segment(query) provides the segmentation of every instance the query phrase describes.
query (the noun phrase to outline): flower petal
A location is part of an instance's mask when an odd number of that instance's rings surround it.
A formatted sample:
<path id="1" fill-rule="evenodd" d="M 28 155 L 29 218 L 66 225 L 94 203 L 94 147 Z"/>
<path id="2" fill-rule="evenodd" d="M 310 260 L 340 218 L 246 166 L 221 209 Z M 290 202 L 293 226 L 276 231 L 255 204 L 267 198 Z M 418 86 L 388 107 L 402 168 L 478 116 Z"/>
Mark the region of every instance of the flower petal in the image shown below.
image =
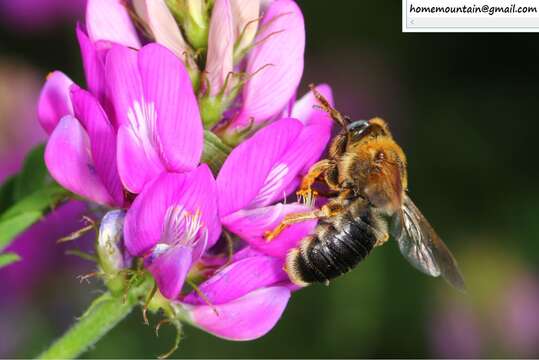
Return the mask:
<path id="1" fill-rule="evenodd" d="M 277 227 L 287 214 L 305 212 L 311 210 L 309 207 L 297 203 L 289 204 L 282 204 L 280 203 L 273 206 L 248 210 L 241 210 L 236 212 L 221 219 L 223 225 L 228 230 L 234 233 L 256 249 L 270 256 L 283 257 L 287 254 L 290 249 L 298 246 L 299 242 L 305 237 L 311 233 L 317 224 L 316 220 L 303 221 L 288 227 L 272 241 L 268 242 L 264 237 L 265 231 L 270 231 Z"/>
<path id="2" fill-rule="evenodd" d="M 159 44 L 150 44 L 139 50 L 139 65 L 146 101 L 150 104 L 154 103 L 157 119 L 158 144 L 160 155 L 167 170 L 180 172 L 194 169 L 199 163 L 203 148 L 203 128 L 197 102 L 187 70 L 181 61 L 169 50 Z"/>
<path id="3" fill-rule="evenodd" d="M 144 191 L 137 196 L 127 214 L 124 231 L 125 235 L 126 247 L 132 255 L 139 256 L 143 255 L 157 243 L 161 237 L 166 213 L 171 206 L 181 206 L 186 210 L 193 214 L 198 210 L 201 212 L 202 221 L 208 232 L 208 247 L 212 246 L 217 240 L 220 234 L 220 224 L 217 214 L 217 206 L 216 185 L 210 170 L 206 165 L 202 165 L 188 173 L 181 174 L 173 173 L 164 173 L 146 187 Z"/>
<path id="4" fill-rule="evenodd" d="M 291 0 L 274 1 L 266 12 L 260 26 L 260 31 L 255 40 L 256 46 L 248 56 L 246 72 L 254 75 L 243 88 L 243 108 L 235 122 L 235 126 L 245 127 L 249 122 L 250 118 L 254 118 L 255 123 L 259 123 L 270 118 L 280 112 L 284 108 L 299 84 L 303 72 L 305 37 L 305 30 L 303 16 L 297 4 Z"/>
<path id="5" fill-rule="evenodd" d="M 89 37 L 93 42 L 101 40 L 105 40 L 114 42 L 134 48 L 140 48 L 140 43 L 135 29 L 127 11 L 126 6 L 122 0 L 88 0 L 86 10 L 86 24 Z"/>
<path id="6" fill-rule="evenodd" d="M 290 291 L 285 287 L 277 286 L 257 290 L 231 302 L 220 305 L 211 306 L 207 305 L 183 305 L 191 316 L 192 322 L 198 327 L 216 336 L 229 340 L 244 341 L 256 339 L 264 335 L 272 329 L 282 315 L 290 297 Z"/>
<path id="7" fill-rule="evenodd" d="M 73 108 L 70 97 L 69 89 L 72 84 L 73 86 L 73 81 L 63 73 L 59 71 L 54 71 L 47 76 L 47 79 L 41 91 L 38 104 L 38 117 L 41 125 L 48 134 L 52 133 L 52 132 L 62 117 L 66 115 L 73 115 Z"/>
<path id="8" fill-rule="evenodd" d="M 153 276 L 161 293 L 168 299 L 174 299 L 179 295 L 184 283 L 187 274 L 192 264 L 192 249 L 188 247 L 178 246 L 173 246 L 168 250 L 152 259 L 151 261 L 146 260 L 145 264 L 148 270 Z"/>
<path id="9" fill-rule="evenodd" d="M 223 304 L 229 302 L 257 289 L 270 286 L 288 280 L 288 276 L 283 269 L 283 260 L 274 257 L 266 256 L 254 256 L 237 261 L 224 268 L 199 286 L 199 290 L 203 293 L 207 300 L 213 305 Z M 201 305 L 207 303 L 195 292 L 191 292 L 183 301 L 190 304 Z"/>
<path id="10" fill-rule="evenodd" d="M 131 123 L 128 115 L 129 109 L 133 108 L 135 101 L 141 103 L 143 98 L 142 81 L 139 73 L 137 55 L 137 51 L 118 45 L 113 45 L 107 54 L 105 64 L 105 72 L 107 79 L 107 86 L 108 84 L 107 94 L 113 103 L 116 117 L 116 123 L 118 126 Z"/>
<path id="11" fill-rule="evenodd" d="M 100 102 L 104 104 L 106 100 L 105 95 L 106 91 L 105 68 L 105 57 L 107 49 L 111 47 L 111 43 L 103 41 L 92 42 L 79 23 L 77 25 L 76 31 L 78 40 L 88 88 L 92 94 L 96 96 Z"/>
<path id="12" fill-rule="evenodd" d="M 156 42 L 165 46 L 181 59 L 185 58 L 185 53 L 190 51 L 189 45 L 185 42 L 178 25 L 164 0 L 135 0 L 134 3 L 139 15 L 148 25 L 154 37 Z"/>
<path id="13" fill-rule="evenodd" d="M 99 175 L 114 200 L 115 204 L 120 207 L 123 206 L 123 188 L 118 173 L 116 158 L 116 134 L 105 113 L 95 98 L 88 92 L 77 87 L 72 87 L 71 95 L 74 107 L 75 115 L 81 122 L 88 134 L 91 144 L 92 157 L 94 161 L 96 171 Z"/>
<path id="14" fill-rule="evenodd" d="M 269 173 L 299 134 L 302 128 L 299 121 L 292 119 L 282 119 L 260 130 L 252 137 L 242 143 L 233 150 L 223 165 L 217 178 L 217 183 L 219 194 L 219 202 L 220 216 L 225 216 L 249 205 L 264 185 Z"/>
<path id="15" fill-rule="evenodd" d="M 206 72 L 209 85 L 209 92 L 210 96 L 214 96 L 218 94 L 222 88 L 229 73 L 233 71 L 234 28 L 234 22 L 232 16 L 231 4 L 229 0 L 216 0 L 213 8 L 212 13 L 209 31 L 207 60 L 206 65 Z"/>
<path id="16" fill-rule="evenodd" d="M 299 120 L 304 124 L 307 125 L 314 123 L 327 123 L 331 128 L 332 120 L 326 112 L 320 109 L 316 108 L 319 104 L 311 90 L 299 100 L 293 105 L 292 111 L 290 116 Z M 334 104 L 332 91 L 329 85 L 325 84 L 320 84 L 315 87 L 317 91 L 321 93 L 329 102 L 333 106 Z"/>
<path id="17" fill-rule="evenodd" d="M 107 54 L 106 69 L 109 88 L 109 96 L 112 100 L 116 116 L 116 123 L 119 124 L 117 149 L 118 159 L 118 171 L 123 184 L 131 193 L 139 193 L 148 182 L 152 180 L 165 169 L 160 152 L 161 148 L 156 132 L 157 122 L 156 103 L 145 98 L 142 86 L 142 81 L 138 65 L 137 52 L 122 46 L 114 45 Z"/>
<path id="18" fill-rule="evenodd" d="M 314 124 L 303 128 L 300 134 L 295 140 L 274 166 L 268 175 L 265 183 L 255 199 L 250 203 L 250 207 L 263 207 L 286 198 L 295 191 L 296 187 L 291 185 L 295 185 L 297 176 L 301 177 L 305 169 L 309 169 L 311 165 L 318 160 L 326 147 L 331 135 L 331 129 L 327 123 L 314 123 Z"/>
<path id="19" fill-rule="evenodd" d="M 117 163 L 119 176 L 124 187 L 130 192 L 134 194 L 140 193 L 146 185 L 166 170 L 159 161 L 149 161 L 144 146 L 141 142 L 137 132 L 131 127 L 127 125 L 122 125 L 118 131 L 117 146 Z"/>
<path id="20" fill-rule="evenodd" d="M 260 198 L 259 206 L 266 206 L 287 197 L 294 192 L 296 188 L 291 186 L 297 177 L 302 177 L 315 162 L 319 160 L 327 145 L 331 136 L 331 122 L 313 122 L 313 124 L 303 128 L 300 134 L 279 161 L 277 166 L 286 167 L 288 172 L 280 174 L 272 171 L 267 181 L 277 182 L 271 178 L 271 174 L 275 174 L 278 180 L 278 185 L 272 187 L 271 192 L 268 192 L 265 197 Z"/>
<path id="21" fill-rule="evenodd" d="M 91 156 L 90 143 L 88 135 L 77 119 L 69 114 L 61 119 L 59 123 L 51 135 L 45 151 L 45 162 L 49 171 L 55 180 L 68 190 L 101 204 L 106 205 L 113 205 L 114 201 L 111 197 L 97 173 L 95 169 L 94 161 Z"/>

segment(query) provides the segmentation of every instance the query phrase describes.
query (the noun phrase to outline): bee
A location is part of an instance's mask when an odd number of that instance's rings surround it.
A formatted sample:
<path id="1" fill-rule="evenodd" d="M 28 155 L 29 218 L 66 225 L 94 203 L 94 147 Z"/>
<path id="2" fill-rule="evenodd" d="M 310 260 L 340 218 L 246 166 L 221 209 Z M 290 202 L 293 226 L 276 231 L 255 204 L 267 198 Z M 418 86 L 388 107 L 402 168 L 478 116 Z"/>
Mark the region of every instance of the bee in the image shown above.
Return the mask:
<path id="1" fill-rule="evenodd" d="M 464 290 L 464 282 L 454 257 L 406 192 L 408 187 L 406 157 L 403 151 L 393 138 L 385 121 L 379 118 L 354 121 L 338 112 L 312 85 L 312 90 L 320 105 L 341 128 L 340 133 L 333 138 L 329 150 L 328 158 L 314 164 L 303 179 L 297 195 L 308 198 L 317 195 L 313 187 L 317 181 L 324 184 L 328 192 L 328 203 L 309 212 L 288 214 L 276 228 L 266 234 L 266 239 L 270 241 L 289 225 L 306 220 L 318 219 L 318 223 L 313 233 L 302 240 L 297 248 L 292 249 L 287 256 L 285 268 L 292 282 L 301 286 L 317 282 L 326 283 L 356 267 L 374 248 L 382 245 L 391 238 L 396 239 L 401 253 L 418 270 L 434 277 L 441 276 L 457 289 Z"/>

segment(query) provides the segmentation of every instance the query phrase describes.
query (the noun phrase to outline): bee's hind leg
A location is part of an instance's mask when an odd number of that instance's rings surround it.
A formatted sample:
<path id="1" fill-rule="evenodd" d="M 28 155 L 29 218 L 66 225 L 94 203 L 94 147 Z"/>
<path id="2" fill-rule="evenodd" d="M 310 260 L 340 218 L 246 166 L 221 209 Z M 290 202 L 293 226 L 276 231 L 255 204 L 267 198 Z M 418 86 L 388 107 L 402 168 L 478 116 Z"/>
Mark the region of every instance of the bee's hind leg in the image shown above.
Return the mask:
<path id="1" fill-rule="evenodd" d="M 283 219 L 279 225 L 271 231 L 267 231 L 264 235 L 267 242 L 271 241 L 274 239 L 283 231 L 289 226 L 303 221 L 312 220 L 334 216 L 342 211 L 342 207 L 333 202 L 329 202 L 321 208 L 307 212 L 287 214 Z"/>

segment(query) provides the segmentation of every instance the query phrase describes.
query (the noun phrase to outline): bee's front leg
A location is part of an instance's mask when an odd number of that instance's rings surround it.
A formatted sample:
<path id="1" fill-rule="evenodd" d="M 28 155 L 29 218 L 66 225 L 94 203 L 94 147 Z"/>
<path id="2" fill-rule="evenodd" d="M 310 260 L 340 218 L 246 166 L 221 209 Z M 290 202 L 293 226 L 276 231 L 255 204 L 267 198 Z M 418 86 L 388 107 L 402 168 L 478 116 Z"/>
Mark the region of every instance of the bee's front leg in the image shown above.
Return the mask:
<path id="1" fill-rule="evenodd" d="M 312 165 L 308 172 L 304 177 L 300 186 L 300 189 L 297 191 L 297 195 L 303 197 L 309 197 L 316 194 L 316 192 L 312 190 L 312 187 L 317 180 L 330 169 L 335 165 L 334 161 L 326 159 L 318 162 Z"/>

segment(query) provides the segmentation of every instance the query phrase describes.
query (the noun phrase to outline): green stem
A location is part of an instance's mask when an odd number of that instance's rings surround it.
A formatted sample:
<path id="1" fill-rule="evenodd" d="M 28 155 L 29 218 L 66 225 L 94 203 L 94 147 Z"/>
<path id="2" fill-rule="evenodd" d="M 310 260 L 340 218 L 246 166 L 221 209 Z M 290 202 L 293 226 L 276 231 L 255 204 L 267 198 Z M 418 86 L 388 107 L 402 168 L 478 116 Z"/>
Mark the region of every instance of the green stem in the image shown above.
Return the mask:
<path id="1" fill-rule="evenodd" d="M 72 359 L 77 357 L 91 347 L 128 315 L 139 302 L 142 297 L 151 289 L 152 281 L 146 280 L 140 284 L 131 288 L 128 292 L 126 297 L 122 296 L 115 296 L 108 292 L 95 299 L 84 315 L 60 338 L 56 341 L 45 351 L 39 355 L 38 359 Z"/>

